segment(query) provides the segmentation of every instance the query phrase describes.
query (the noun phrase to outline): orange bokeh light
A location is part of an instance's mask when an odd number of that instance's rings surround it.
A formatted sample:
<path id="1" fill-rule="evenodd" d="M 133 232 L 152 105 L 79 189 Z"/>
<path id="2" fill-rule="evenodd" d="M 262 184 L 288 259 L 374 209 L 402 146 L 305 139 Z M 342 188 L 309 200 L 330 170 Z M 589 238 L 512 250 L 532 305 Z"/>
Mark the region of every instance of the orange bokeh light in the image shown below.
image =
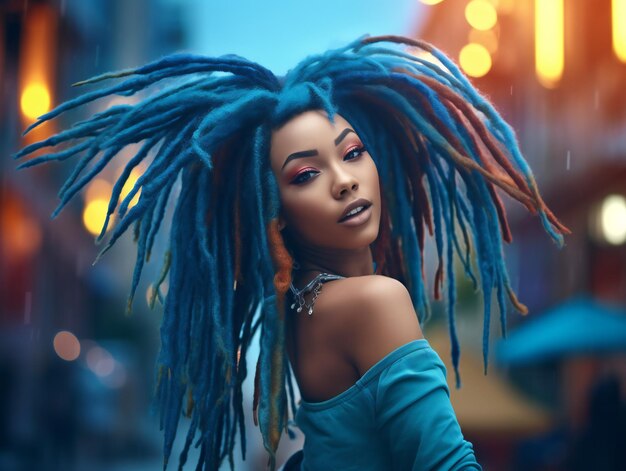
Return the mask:
<path id="1" fill-rule="evenodd" d="M 54 349 L 57 355 L 62 359 L 68 361 L 72 361 L 79 357 L 80 353 L 80 342 L 74 334 L 68 331 L 59 331 L 54 338 L 53 343 Z"/>

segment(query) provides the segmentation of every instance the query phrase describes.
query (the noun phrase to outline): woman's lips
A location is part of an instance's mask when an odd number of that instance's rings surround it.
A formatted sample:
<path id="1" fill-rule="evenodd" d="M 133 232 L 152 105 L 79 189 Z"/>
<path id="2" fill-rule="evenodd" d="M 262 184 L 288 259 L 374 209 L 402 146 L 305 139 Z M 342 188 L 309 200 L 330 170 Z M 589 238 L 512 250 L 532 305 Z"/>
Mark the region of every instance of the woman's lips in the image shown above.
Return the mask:
<path id="1" fill-rule="evenodd" d="M 366 222 L 370 219 L 371 215 L 371 211 L 372 205 L 371 205 L 366 208 L 357 214 L 339 222 L 339 224 L 350 226 L 357 226 L 362 224 Z"/>

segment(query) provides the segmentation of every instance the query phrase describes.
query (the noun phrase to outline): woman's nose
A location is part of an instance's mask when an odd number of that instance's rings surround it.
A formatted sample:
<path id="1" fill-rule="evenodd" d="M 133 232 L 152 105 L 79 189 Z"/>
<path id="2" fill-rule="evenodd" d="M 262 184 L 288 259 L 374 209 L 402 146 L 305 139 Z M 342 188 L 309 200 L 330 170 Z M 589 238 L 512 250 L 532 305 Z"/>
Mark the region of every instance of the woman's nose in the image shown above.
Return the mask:
<path id="1" fill-rule="evenodd" d="M 334 187 L 333 194 L 337 197 L 341 197 L 345 193 L 351 191 L 356 191 L 359 186 L 358 180 L 354 174 L 345 170 L 345 169 L 338 168 L 335 175 L 334 180 Z"/>

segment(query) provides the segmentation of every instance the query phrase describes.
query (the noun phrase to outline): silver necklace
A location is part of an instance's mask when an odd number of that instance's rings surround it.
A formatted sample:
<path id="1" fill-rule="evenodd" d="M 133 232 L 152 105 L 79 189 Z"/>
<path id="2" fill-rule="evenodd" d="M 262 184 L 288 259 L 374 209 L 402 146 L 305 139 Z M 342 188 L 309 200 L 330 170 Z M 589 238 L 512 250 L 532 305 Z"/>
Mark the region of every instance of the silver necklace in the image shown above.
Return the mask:
<path id="1" fill-rule="evenodd" d="M 324 282 L 339 279 L 345 278 L 345 277 L 338 275 L 326 273 L 320 273 L 314 278 L 304 287 L 300 290 L 297 290 L 291 282 L 290 285 L 290 289 L 296 300 L 289 306 L 293 309 L 295 308 L 297 312 L 301 312 L 303 307 L 307 307 L 309 316 L 313 314 L 313 307 Z M 305 303 L 304 295 L 313 290 L 313 296 L 310 304 Z"/>

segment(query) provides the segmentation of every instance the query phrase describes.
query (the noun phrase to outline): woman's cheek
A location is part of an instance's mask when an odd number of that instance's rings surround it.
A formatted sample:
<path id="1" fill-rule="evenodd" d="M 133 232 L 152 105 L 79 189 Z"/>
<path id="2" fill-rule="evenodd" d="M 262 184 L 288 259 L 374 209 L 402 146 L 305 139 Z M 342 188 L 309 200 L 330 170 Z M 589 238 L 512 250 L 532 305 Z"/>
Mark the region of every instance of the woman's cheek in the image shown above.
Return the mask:
<path id="1" fill-rule="evenodd" d="M 320 207 L 319 199 L 312 198 L 312 200 L 304 199 L 301 197 L 296 204 L 289 206 L 289 213 L 294 224 L 299 228 L 309 231 L 319 229 L 319 224 L 323 222 L 320 218 L 323 213 L 323 208 Z"/>

